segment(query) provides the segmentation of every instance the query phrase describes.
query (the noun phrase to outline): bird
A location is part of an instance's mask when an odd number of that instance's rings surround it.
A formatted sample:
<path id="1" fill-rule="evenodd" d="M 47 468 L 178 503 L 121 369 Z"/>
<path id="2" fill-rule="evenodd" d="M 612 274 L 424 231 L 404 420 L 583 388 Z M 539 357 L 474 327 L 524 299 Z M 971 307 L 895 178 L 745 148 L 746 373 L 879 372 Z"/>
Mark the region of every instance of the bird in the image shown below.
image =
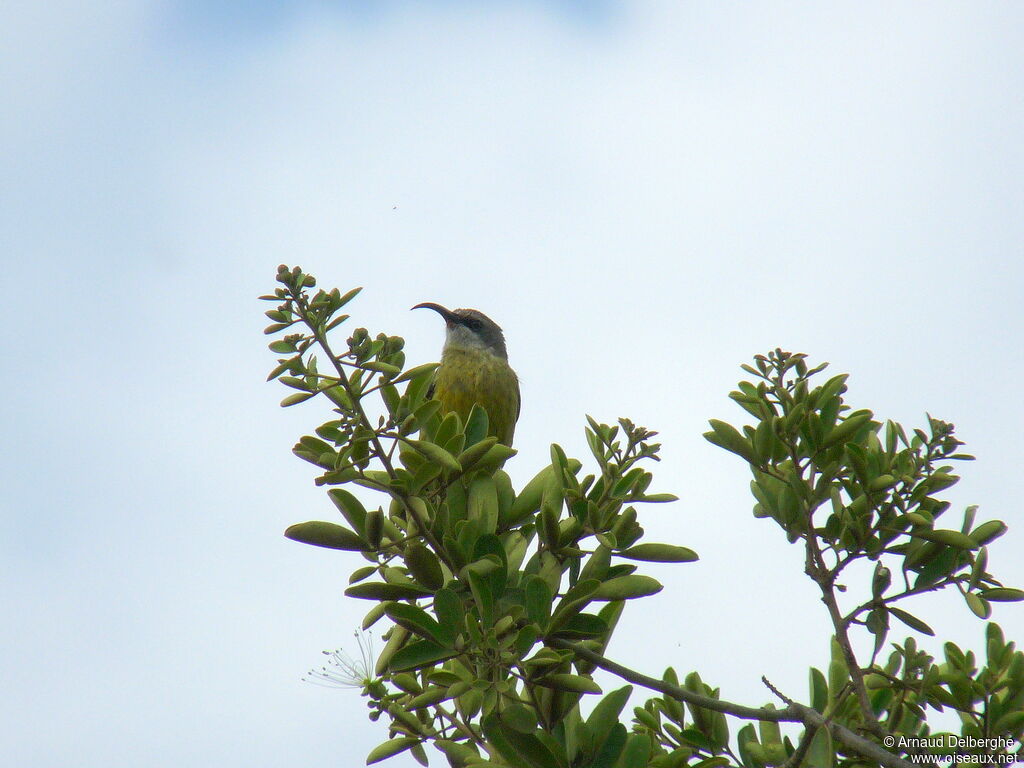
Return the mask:
<path id="1" fill-rule="evenodd" d="M 436 303 L 425 302 L 416 305 L 411 309 L 426 308 L 437 312 L 446 322 L 446 337 L 439 366 L 435 372 L 429 396 L 440 402 L 442 415 L 455 411 L 465 425 L 474 403 L 484 408 L 488 416 L 489 432 L 501 443 L 511 448 L 521 404 L 518 377 L 509 364 L 505 340 L 502 330 L 496 323 L 480 311 L 473 309 L 460 309 L 450 310 Z"/>

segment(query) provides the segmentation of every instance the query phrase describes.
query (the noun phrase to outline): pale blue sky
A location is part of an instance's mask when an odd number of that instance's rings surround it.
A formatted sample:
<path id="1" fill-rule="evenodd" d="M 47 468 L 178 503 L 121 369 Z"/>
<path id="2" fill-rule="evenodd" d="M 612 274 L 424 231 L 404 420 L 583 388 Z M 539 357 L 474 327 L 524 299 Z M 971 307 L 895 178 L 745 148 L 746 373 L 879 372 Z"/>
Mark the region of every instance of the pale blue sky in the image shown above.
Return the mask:
<path id="1" fill-rule="evenodd" d="M 1021 427 L 1024 159 L 1024 7 L 1010 3 L 444 2 L 239 4 L 211 15 L 208 3 L 19 3 L 5 9 L 0 55 L 0 239 L 6 279 L 3 500 L 0 755 L 24 767 L 355 766 L 386 733 L 366 721 L 359 697 L 298 682 L 322 649 L 346 643 L 367 606 L 340 595 L 357 558 L 303 547 L 280 537 L 288 523 L 335 514 L 305 464 L 289 454 L 294 439 L 328 417 L 315 407 L 279 411 L 256 296 L 272 287 L 277 263 L 301 263 L 329 285 L 366 287 L 353 312 L 360 324 L 406 336 L 410 361 L 437 359 L 440 324 L 406 309 L 421 300 L 481 308 L 504 326 L 525 399 L 511 474 L 521 484 L 545 461 L 552 440 L 582 456 L 584 412 L 608 421 L 622 415 L 661 430 L 666 449 L 654 483 L 682 501 L 645 511 L 648 536 L 698 549 L 700 564 L 650 569 L 668 588 L 627 612 L 609 655 L 650 672 L 697 669 L 731 699 L 763 703 L 762 673 L 796 698 L 805 696 L 807 662 L 827 663 L 828 633 L 799 556 L 767 522 L 752 520 L 744 467 L 700 438 L 708 417 L 743 419 L 726 397 L 749 356 L 782 345 L 851 373 L 851 401 L 916 427 L 928 412 L 954 422 L 977 458 L 948 498 L 1012 525 L 989 561 L 1011 586 L 1024 586 Z M 940 633 L 979 649 L 983 627 L 953 595 L 919 607 Z M 994 615 L 1013 639 L 1024 641 L 1024 608 L 1001 604 Z"/>

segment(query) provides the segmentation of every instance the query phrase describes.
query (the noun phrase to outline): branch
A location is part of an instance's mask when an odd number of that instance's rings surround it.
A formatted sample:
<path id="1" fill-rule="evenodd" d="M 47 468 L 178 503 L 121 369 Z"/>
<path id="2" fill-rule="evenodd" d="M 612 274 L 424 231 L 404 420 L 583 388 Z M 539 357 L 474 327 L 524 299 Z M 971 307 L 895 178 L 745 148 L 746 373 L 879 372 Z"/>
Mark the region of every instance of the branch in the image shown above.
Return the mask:
<path id="1" fill-rule="evenodd" d="M 815 709 L 790 701 L 785 709 L 755 708 L 709 697 L 643 674 L 614 662 L 583 646 L 567 640 L 553 638 L 546 641 L 548 645 L 569 650 L 581 658 L 627 681 L 665 694 L 681 702 L 748 720 L 801 723 L 808 728 L 826 727 L 835 739 L 851 750 L 878 763 L 885 768 L 911 768 L 911 764 L 841 725 L 829 721 Z"/>
<path id="2" fill-rule="evenodd" d="M 793 754 L 792 754 L 780 768 L 798 768 L 806 756 L 809 750 L 814 737 L 819 729 L 818 726 L 806 726 L 804 730 L 799 743 Z M 785 703 L 789 707 L 793 707 L 795 702 L 776 688 L 765 676 L 762 676 L 762 682 L 768 689 Z"/>
<path id="3" fill-rule="evenodd" d="M 360 396 L 355 392 L 350 381 L 343 370 L 341 358 L 333 353 L 325 332 L 312 323 L 306 310 L 307 306 L 305 299 L 297 289 L 293 294 L 296 304 L 296 315 L 312 331 L 314 339 L 328 357 L 338 374 L 342 386 L 352 402 L 354 411 L 362 423 L 370 432 L 370 438 L 377 456 L 392 481 L 396 476 L 396 472 L 390 460 L 389 455 L 383 448 L 377 432 L 370 421 L 362 405 Z M 394 498 L 397 498 L 439 557 L 455 574 L 458 570 L 439 540 L 434 535 L 427 523 L 403 494 L 395 494 L 390 488 L 387 492 Z"/>
<path id="4" fill-rule="evenodd" d="M 955 577 L 951 576 L 933 584 L 910 588 L 903 591 L 892 596 L 883 598 L 880 602 L 886 605 L 911 596 L 940 590 L 958 581 Z M 880 601 L 873 599 L 860 605 L 855 608 L 843 618 L 843 622 L 847 625 L 857 617 L 861 613 L 877 604 Z"/>
<path id="5" fill-rule="evenodd" d="M 822 600 L 827 607 L 836 632 L 836 638 L 842 651 L 850 676 L 851 682 L 857 697 L 865 727 L 878 735 L 882 735 L 882 729 L 872 709 L 865 685 L 863 672 L 854 653 L 847 629 L 839 610 L 835 596 L 831 586 L 818 582 L 822 592 Z"/>
<path id="6" fill-rule="evenodd" d="M 628 681 L 664 693 L 685 703 L 745 719 L 778 722 L 800 721 L 786 710 L 750 707 L 720 700 L 679 687 L 658 679 L 650 677 L 621 665 L 579 644 L 559 638 L 551 638 L 546 641 L 548 645 L 570 650 L 581 658 Z"/>
<path id="7" fill-rule="evenodd" d="M 473 731 L 471 727 L 455 714 L 449 712 L 440 705 L 435 705 L 435 709 L 457 729 L 461 734 L 484 750 L 490 754 L 490 750 L 485 742 Z"/>
<path id="8" fill-rule="evenodd" d="M 863 673 L 854 653 L 848 631 L 848 625 L 841 613 L 835 596 L 834 579 L 824 562 L 814 531 L 812 515 L 814 510 L 808 510 L 808 530 L 805 535 L 806 553 L 806 564 L 805 571 L 819 586 L 822 601 L 826 606 L 835 631 L 835 637 L 841 649 L 860 708 L 864 728 L 881 737 L 883 732 L 871 706 L 864 681 Z"/>
<path id="9" fill-rule="evenodd" d="M 818 730 L 817 726 L 806 726 L 796 749 L 790 757 L 780 768 L 799 768 L 804 759 L 809 751 L 812 742 Z"/>
<path id="10" fill-rule="evenodd" d="M 808 503 L 806 511 L 806 530 L 804 534 L 806 558 L 805 573 L 817 583 L 835 630 L 835 636 L 841 648 L 858 701 L 865 728 L 878 736 L 882 736 L 882 729 L 874 713 L 865 687 L 863 674 L 855 656 L 847 629 L 848 625 L 839 610 L 834 591 L 835 578 L 839 571 L 839 563 L 832 571 L 826 565 L 817 537 L 814 524 L 815 505 Z M 796 477 L 802 484 L 806 482 L 803 477 L 796 444 L 791 441 L 788 445 L 791 459 L 796 470 Z M 783 392 L 783 374 L 779 373 L 776 384 L 778 392 Z"/>

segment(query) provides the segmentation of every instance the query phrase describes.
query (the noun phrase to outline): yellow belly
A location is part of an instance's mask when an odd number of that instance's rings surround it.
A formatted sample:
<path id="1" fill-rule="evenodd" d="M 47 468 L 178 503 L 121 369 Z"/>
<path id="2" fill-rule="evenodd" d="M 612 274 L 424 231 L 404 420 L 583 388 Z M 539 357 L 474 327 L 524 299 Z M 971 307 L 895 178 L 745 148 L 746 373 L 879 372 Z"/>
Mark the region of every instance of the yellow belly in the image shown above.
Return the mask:
<path id="1" fill-rule="evenodd" d="M 481 350 L 449 349 L 444 350 L 440 366 L 437 370 L 434 388 L 434 398 L 441 402 L 443 413 L 456 412 L 465 424 L 473 405 L 478 404 L 486 410 L 489 423 L 489 434 L 496 436 L 501 443 L 511 446 L 519 410 L 519 389 L 516 375 L 505 360 Z"/>

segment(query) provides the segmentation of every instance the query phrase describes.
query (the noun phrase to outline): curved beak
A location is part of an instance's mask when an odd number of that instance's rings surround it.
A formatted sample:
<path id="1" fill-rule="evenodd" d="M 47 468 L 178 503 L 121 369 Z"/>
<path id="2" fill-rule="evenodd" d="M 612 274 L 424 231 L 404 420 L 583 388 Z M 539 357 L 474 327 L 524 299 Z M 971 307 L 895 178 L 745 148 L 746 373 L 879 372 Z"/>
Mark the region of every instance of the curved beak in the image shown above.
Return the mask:
<path id="1" fill-rule="evenodd" d="M 451 325 L 457 322 L 457 317 L 453 312 L 438 304 L 429 302 L 425 302 L 416 305 L 410 309 L 425 308 L 433 310 L 442 316 L 446 323 L 446 324 Z"/>

